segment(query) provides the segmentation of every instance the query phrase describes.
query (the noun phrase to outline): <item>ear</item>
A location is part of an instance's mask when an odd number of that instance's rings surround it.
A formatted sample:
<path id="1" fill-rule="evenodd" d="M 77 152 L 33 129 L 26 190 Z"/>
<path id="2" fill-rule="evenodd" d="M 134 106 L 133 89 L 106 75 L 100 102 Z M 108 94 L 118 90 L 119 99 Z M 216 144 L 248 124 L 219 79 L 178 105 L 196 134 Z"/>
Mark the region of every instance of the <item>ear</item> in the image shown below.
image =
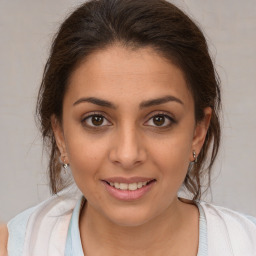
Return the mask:
<path id="1" fill-rule="evenodd" d="M 53 116 L 52 114 L 51 119 L 51 124 L 55 139 L 57 145 L 61 155 L 61 159 L 63 163 L 64 162 L 68 164 L 69 161 L 68 160 L 67 152 L 66 148 L 64 135 L 62 127 L 59 121 L 54 114 Z"/>
<path id="2" fill-rule="evenodd" d="M 212 114 L 212 108 L 210 107 L 208 107 L 204 109 L 204 116 L 203 120 L 202 120 L 196 124 L 192 145 L 192 152 L 194 151 L 196 152 L 196 156 L 199 155 L 200 152 L 205 140 L 207 132 L 209 127 Z M 194 161 L 194 158 L 192 154 L 191 155 L 191 161 Z"/>

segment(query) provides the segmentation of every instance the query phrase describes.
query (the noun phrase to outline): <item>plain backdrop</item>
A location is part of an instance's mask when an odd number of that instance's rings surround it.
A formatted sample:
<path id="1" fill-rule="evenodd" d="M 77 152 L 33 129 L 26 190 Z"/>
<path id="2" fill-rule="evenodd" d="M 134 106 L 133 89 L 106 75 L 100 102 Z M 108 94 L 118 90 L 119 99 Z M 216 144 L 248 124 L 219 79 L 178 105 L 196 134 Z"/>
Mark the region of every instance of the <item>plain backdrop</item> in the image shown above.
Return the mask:
<path id="1" fill-rule="evenodd" d="M 49 196 L 46 175 L 46 155 L 42 155 L 42 144 L 40 136 L 35 124 L 34 116 L 37 91 L 39 87 L 43 69 L 49 50 L 51 40 L 58 27 L 63 20 L 82 1 L 72 0 L 0 0 L 0 143 L 0 217 L 1 221 L 7 221 L 21 211 L 36 204 Z M 238 0 L 178 0 L 173 1 L 199 23 L 206 35 L 213 58 L 222 81 L 223 105 L 223 135 L 221 149 L 214 170 L 212 189 L 212 195 L 208 194 L 205 199 L 216 204 L 256 216 L 256 171 L 255 167 L 256 153 L 256 96 L 256 0 L 250 0 L 242 1 Z"/>

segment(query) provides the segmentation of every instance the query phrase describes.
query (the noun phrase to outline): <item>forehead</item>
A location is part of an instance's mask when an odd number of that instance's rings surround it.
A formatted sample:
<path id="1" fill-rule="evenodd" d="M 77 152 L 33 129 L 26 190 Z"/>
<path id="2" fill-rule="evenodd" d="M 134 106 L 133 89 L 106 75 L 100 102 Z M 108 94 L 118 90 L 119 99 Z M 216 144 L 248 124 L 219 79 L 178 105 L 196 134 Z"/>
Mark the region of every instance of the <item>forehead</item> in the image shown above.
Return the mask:
<path id="1" fill-rule="evenodd" d="M 124 103 L 124 99 L 134 102 L 137 100 L 160 97 L 166 95 L 171 95 L 180 99 L 186 104 L 190 104 L 193 100 L 187 85 L 182 71 L 169 61 L 162 57 L 150 47 L 146 48 L 142 48 L 134 50 L 120 46 L 115 45 L 103 50 L 98 51 L 92 54 L 78 66 L 71 76 L 69 87 L 67 94 L 75 100 L 79 97 L 93 96 L 115 100 L 120 104 Z"/>

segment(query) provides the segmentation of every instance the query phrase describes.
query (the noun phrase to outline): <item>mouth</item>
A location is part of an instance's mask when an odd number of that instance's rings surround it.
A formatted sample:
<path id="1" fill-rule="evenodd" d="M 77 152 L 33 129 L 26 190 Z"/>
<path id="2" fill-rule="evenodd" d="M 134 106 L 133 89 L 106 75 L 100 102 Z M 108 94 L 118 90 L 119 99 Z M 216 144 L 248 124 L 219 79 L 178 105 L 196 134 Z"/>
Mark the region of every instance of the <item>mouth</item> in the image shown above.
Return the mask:
<path id="1" fill-rule="evenodd" d="M 112 196 L 117 199 L 126 201 L 130 201 L 138 199 L 142 197 L 150 191 L 156 182 L 158 180 L 154 179 L 144 179 L 146 178 L 140 179 L 137 178 L 133 179 L 128 179 L 130 180 L 124 179 L 116 178 L 114 179 L 102 180 L 102 182 L 105 186 L 106 191 Z"/>
<path id="2" fill-rule="evenodd" d="M 142 188 L 149 185 L 150 184 L 157 181 L 155 180 L 157 179 L 152 179 L 152 180 L 136 182 L 131 183 L 117 182 L 109 182 L 105 180 L 102 181 L 106 183 L 106 184 L 119 190 L 125 190 L 134 191 Z"/>

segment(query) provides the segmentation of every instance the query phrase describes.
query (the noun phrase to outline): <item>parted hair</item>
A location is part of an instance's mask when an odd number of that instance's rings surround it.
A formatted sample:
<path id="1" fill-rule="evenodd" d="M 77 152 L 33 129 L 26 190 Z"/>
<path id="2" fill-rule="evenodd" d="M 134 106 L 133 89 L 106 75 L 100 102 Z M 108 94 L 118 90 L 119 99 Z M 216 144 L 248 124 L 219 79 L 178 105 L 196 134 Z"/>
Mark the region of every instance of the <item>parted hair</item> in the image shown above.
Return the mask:
<path id="1" fill-rule="evenodd" d="M 183 71 L 188 87 L 194 99 L 196 123 L 204 118 L 204 110 L 207 106 L 212 108 L 212 116 L 204 144 L 198 157 L 197 161 L 187 173 L 183 183 L 186 189 L 192 193 L 194 199 L 200 199 L 202 194 L 202 179 L 207 177 L 207 187 L 210 186 L 211 171 L 219 149 L 221 131 L 220 130 L 219 112 L 221 107 L 220 84 L 218 76 L 210 56 L 206 40 L 201 30 L 189 16 L 172 4 L 164 0 L 90 0 L 81 5 L 67 17 L 60 27 L 53 40 L 49 57 L 45 66 L 37 102 L 37 116 L 45 147 L 49 153 L 49 177 L 51 192 L 54 194 L 62 190 L 66 184 L 61 175 L 60 153 L 56 144 L 51 124 L 51 116 L 55 115 L 61 124 L 62 119 L 63 99 L 69 83 L 69 79 L 74 69 L 92 53 L 118 43 L 125 47 L 136 49 L 150 46 L 163 57 L 169 60 Z"/>

